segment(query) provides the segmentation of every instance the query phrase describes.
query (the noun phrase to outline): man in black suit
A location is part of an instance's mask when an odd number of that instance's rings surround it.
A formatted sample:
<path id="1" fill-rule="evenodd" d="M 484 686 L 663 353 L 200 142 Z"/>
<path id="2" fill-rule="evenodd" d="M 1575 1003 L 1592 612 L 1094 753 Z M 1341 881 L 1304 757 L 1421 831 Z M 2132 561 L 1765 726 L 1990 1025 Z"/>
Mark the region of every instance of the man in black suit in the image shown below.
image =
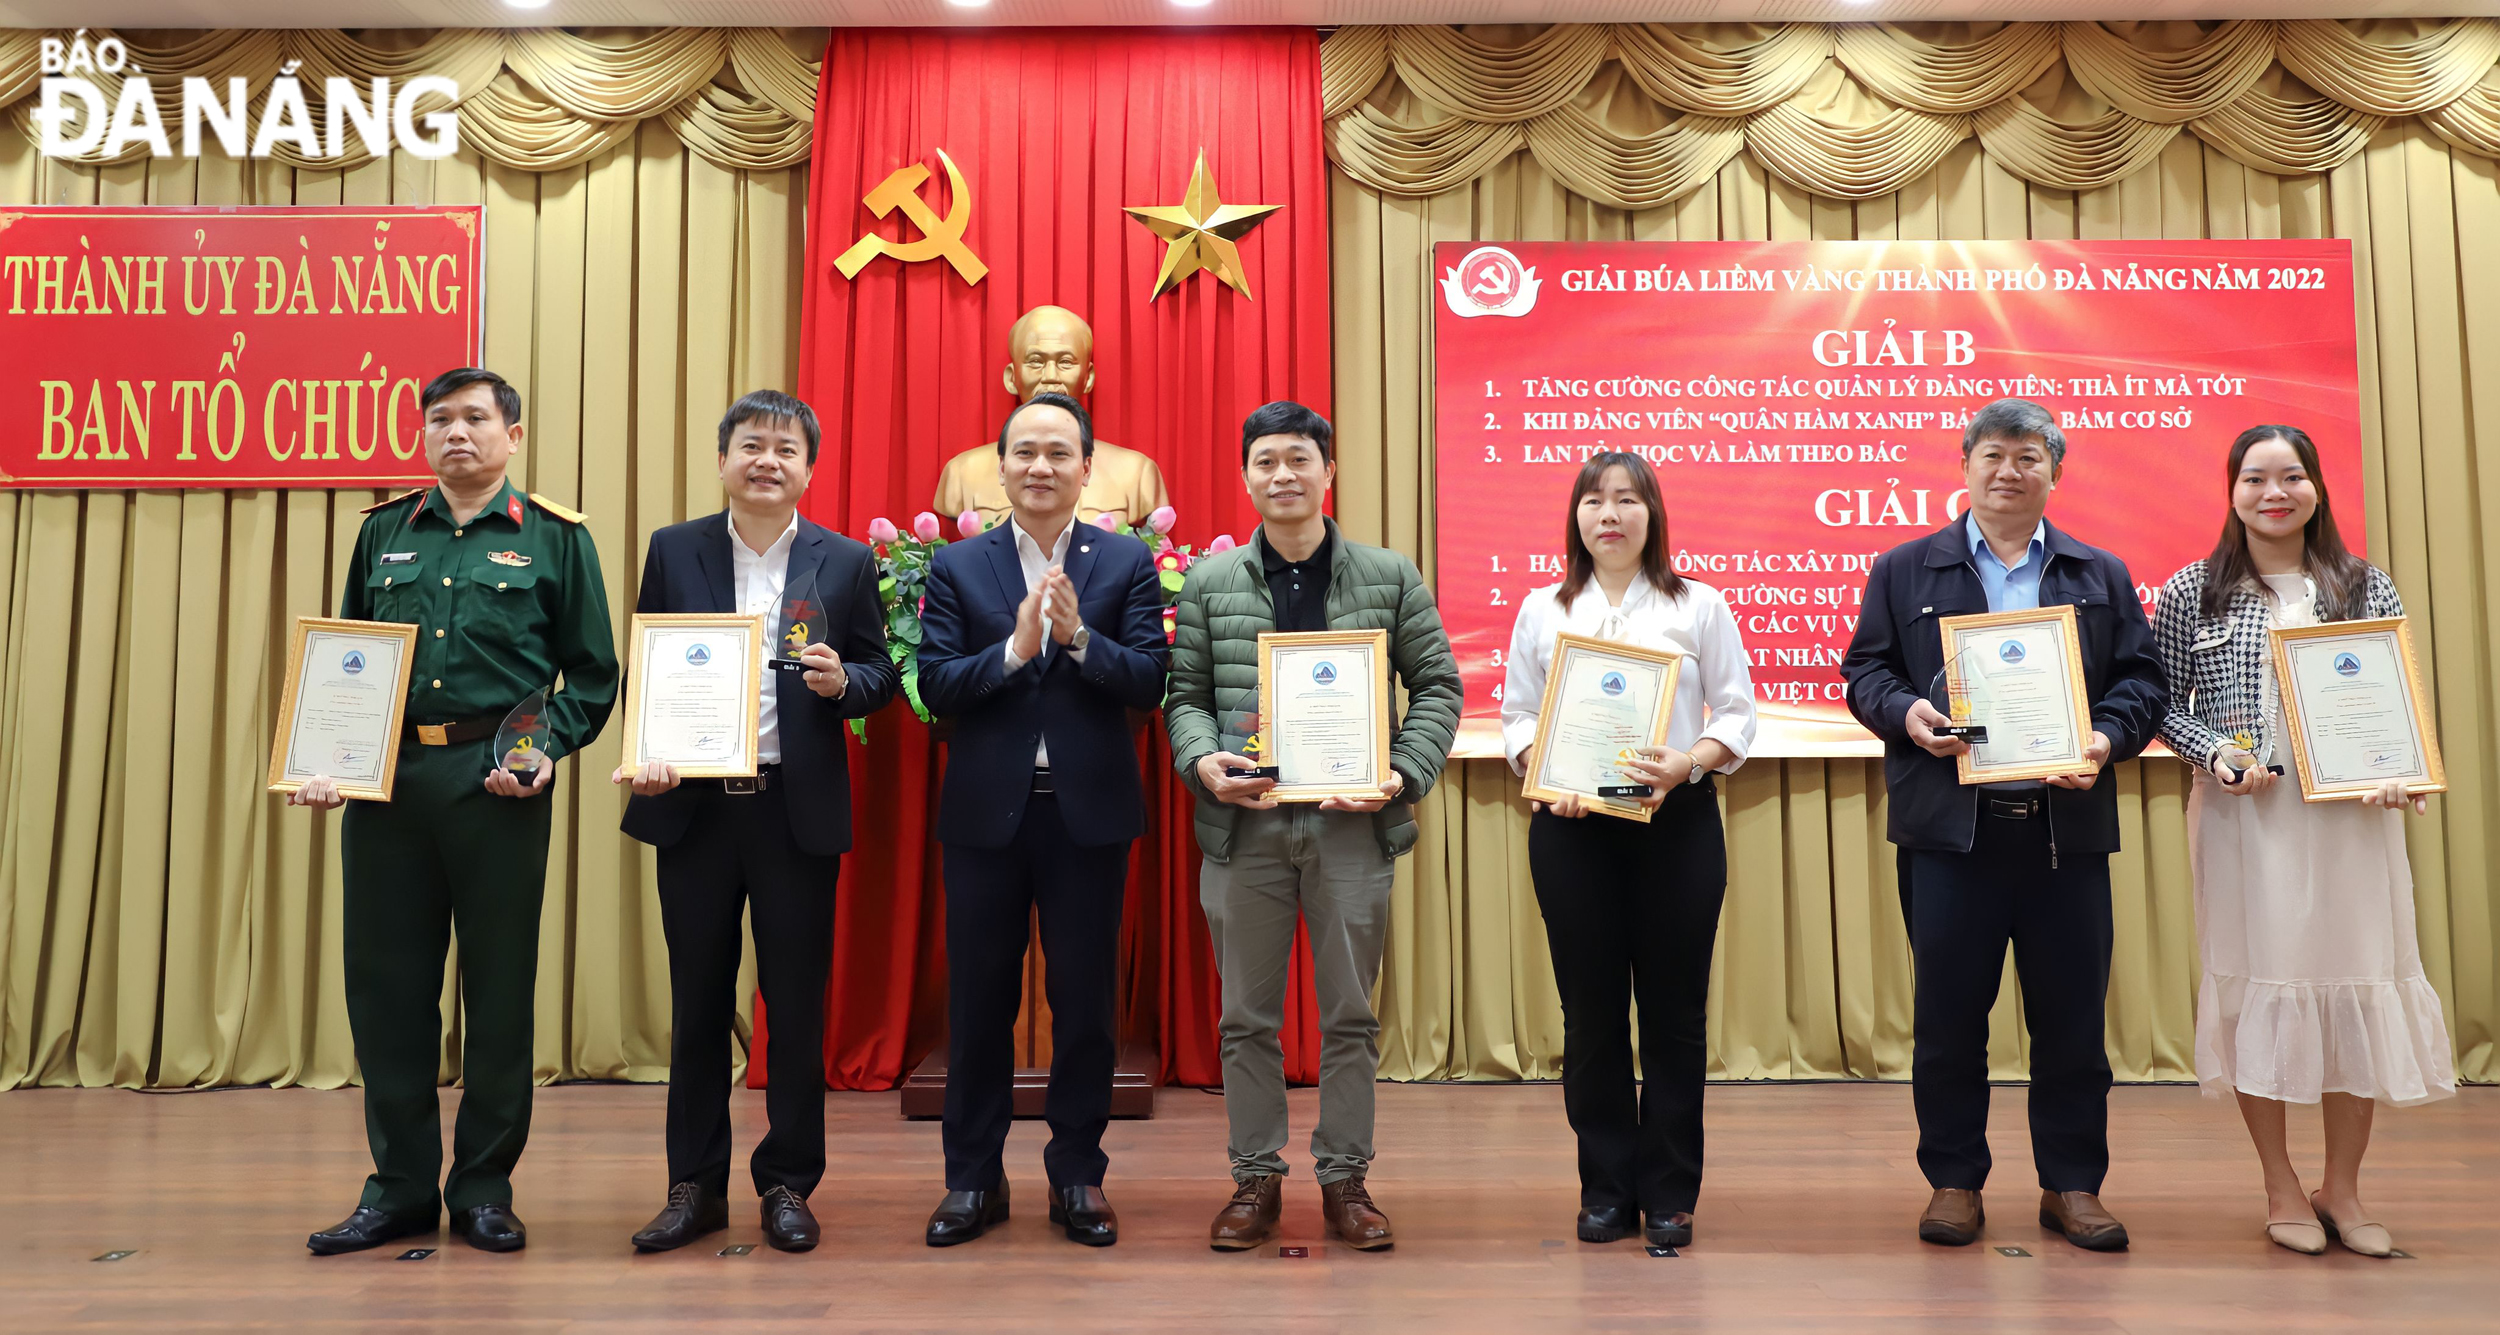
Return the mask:
<path id="1" fill-rule="evenodd" d="M 976 1237 L 1009 1213 L 1002 1153 L 1012 1116 L 1013 1036 L 1030 915 L 1038 909 L 1055 1048 L 1045 1114 L 1053 1134 L 1044 1156 L 1052 1190 L 1050 1217 L 1075 1242 L 1101 1247 L 1116 1242 L 1117 1220 L 1102 1190 L 1116 1035 L 1117 941 L 1130 844 L 1145 826 L 1142 784 L 1127 712 L 1160 705 L 1169 659 L 1159 578 L 1145 544 L 1077 522 L 1078 500 L 1092 470 L 1093 437 L 1087 412 L 1068 396 L 1045 392 L 1012 411 L 999 436 L 1002 481 L 1012 506 L 1010 522 L 940 550 L 929 571 L 918 660 L 920 696 L 932 713 L 954 719 L 937 829 L 944 852 L 949 970 L 949 1075 L 942 1121 L 948 1190 L 926 1226 L 929 1246 L 950 1246 Z"/>
<path id="2" fill-rule="evenodd" d="M 2123 1250 L 2129 1235 L 2098 1198 L 2108 1164 L 2106 1101 L 2112 1078 L 2103 1039 L 2113 932 L 2110 854 L 2120 849 L 2117 783 L 2098 783 L 2102 767 L 2138 756 L 2167 712 L 2167 684 L 2131 574 L 2116 554 L 2084 544 L 2044 519 L 2068 450 L 2055 416 L 2034 402 L 2003 398 L 1972 414 L 1962 440 L 1969 511 L 1935 533 L 1893 548 L 1875 561 L 1843 669 L 1852 715 L 1885 742 L 1889 837 L 1899 850 L 1900 891 L 1915 962 L 1913 1101 L 1921 1136 L 1916 1157 L 1933 1190 L 1918 1236 L 1937 1245 L 1968 1245 L 1982 1234 L 1982 1189 L 1989 1174 L 1987 1025 L 2012 945 L 2031 1044 L 2028 1110 L 2043 1222 L 2086 1250 Z M 2033 781 L 1963 785 L 1955 758 L 1972 750 L 1928 694 L 1944 665 L 1944 617 L 2073 605 L 2091 729 L 2076 771 Z"/>
<path id="3" fill-rule="evenodd" d="M 876 562 L 868 546 L 797 516 L 819 446 L 820 424 L 806 403 L 769 389 L 748 394 L 731 407 L 719 427 L 719 475 L 730 505 L 726 512 L 660 529 L 651 536 L 636 607 L 639 613 L 734 612 L 763 615 L 768 641 L 781 623 L 785 600 L 813 584 L 827 641 L 804 646 L 802 674 L 763 670 L 754 779 L 682 779 L 663 761 L 617 770 L 614 781 L 633 785 L 622 831 L 658 849 L 658 885 L 673 988 L 673 1037 L 666 1137 L 671 1185 L 667 1205 L 632 1241 L 642 1252 L 672 1249 L 724 1227 L 730 1166 L 729 1045 L 741 955 L 742 905 L 751 907 L 761 988 L 769 1014 L 768 1130 L 751 1163 L 767 1241 L 781 1251 L 806 1251 L 821 1234 L 807 1202 L 825 1167 L 823 1029 L 839 856 L 851 846 L 850 785 L 842 726 L 887 704 L 899 684 L 883 630 Z"/>

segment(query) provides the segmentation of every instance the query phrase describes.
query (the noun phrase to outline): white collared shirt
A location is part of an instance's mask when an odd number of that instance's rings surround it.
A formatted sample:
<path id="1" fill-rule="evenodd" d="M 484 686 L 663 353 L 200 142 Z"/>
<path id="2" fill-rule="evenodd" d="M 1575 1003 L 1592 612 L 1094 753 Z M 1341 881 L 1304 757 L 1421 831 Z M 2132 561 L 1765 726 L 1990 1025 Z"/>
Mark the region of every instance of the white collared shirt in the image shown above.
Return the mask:
<path id="1" fill-rule="evenodd" d="M 1687 578 L 1683 593 L 1670 601 L 1636 574 L 1619 607 L 1611 605 L 1593 578 L 1566 612 L 1557 599 L 1560 583 L 1534 590 L 1521 601 L 1507 655 L 1501 715 L 1504 751 L 1515 771 L 1525 774 L 1525 754 L 1533 744 L 1556 635 L 1565 631 L 1688 656 L 1678 678 L 1668 731 L 1667 745 L 1688 755 L 1703 736 L 1719 740 L 1732 754 L 1717 772 L 1731 773 L 1747 758 L 1757 725 L 1747 652 L 1723 594 L 1712 586 Z"/>
<path id="2" fill-rule="evenodd" d="M 789 523 L 780 536 L 761 553 L 751 550 L 737 529 L 733 514 L 724 518 L 729 527 L 733 565 L 733 593 L 738 613 L 764 617 L 768 649 L 779 616 L 791 550 L 798 532 L 798 519 L 794 510 Z M 782 757 L 779 745 L 775 671 L 761 663 L 757 669 L 764 674 L 758 714 L 757 759 L 762 764 L 780 764 Z"/>
<path id="3" fill-rule="evenodd" d="M 1027 592 L 1036 587 L 1050 568 L 1064 566 L 1078 521 L 1073 514 L 1046 554 L 1011 514 L 1009 522 Z M 1012 633 L 1004 646 L 1005 669 L 1010 674 L 1019 670 L 1028 662 L 1016 652 Z M 1041 656 L 1047 658 L 1058 646 L 1052 636 L 1049 618 L 1046 609 L 1042 621 Z M 1049 764 L 1046 739 L 1036 745 L 1035 768 L 1045 768 Z M 1080 649 L 1061 649 L 1081 666 L 1085 660 L 1085 651 Z"/>

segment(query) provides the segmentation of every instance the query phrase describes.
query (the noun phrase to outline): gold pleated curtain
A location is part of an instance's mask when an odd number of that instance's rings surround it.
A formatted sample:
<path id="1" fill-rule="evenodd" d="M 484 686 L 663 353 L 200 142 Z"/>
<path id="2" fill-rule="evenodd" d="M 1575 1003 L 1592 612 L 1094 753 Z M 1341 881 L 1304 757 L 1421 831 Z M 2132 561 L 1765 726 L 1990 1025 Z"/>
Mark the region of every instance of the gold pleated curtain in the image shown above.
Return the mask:
<path id="1" fill-rule="evenodd" d="M 2356 251 L 2369 546 L 2396 578 L 2424 639 L 2453 790 L 2408 825 L 2423 957 L 2446 1006 L 2464 1079 L 2500 1079 L 2494 986 L 2495 667 L 2500 667 L 2500 552 L 2480 536 L 2500 519 L 2500 473 L 2476 448 L 2500 440 L 2500 228 L 2499 24 L 2456 22 L 1836 26 L 1782 25 L 1345 28 L 1322 46 L 1330 155 L 1340 517 L 1355 536 L 1397 547 L 1434 571 L 1430 248 L 1442 240 L 2351 237 Z M 1909 1070 L 1912 979 L 1877 760 L 1759 760 L 1722 787 L 1731 874 L 1709 992 L 1710 1072 L 1727 1079 L 1904 1078 Z M 1390 949 L 1379 990 L 1384 1077 L 1508 1081 L 1559 1075 L 1563 1028 L 1526 862 L 1526 808 L 1506 764 L 1466 761 L 1421 805 L 1422 845 L 1399 869 Z M 2117 766 L 2124 851 L 2112 859 L 2116 938 L 2106 1041 L 2119 1079 L 2192 1080 L 2197 957 L 2181 763 L 2163 758 Z M 1992 1068 L 2003 1079 L 2024 1073 L 2025 1047 L 2010 965 L 1992 1025 Z M 1669 512 L 1712 499 L 1669 494 Z"/>
<path id="2" fill-rule="evenodd" d="M 0 1089 L 29 1085 L 205 1086 L 262 1082 L 336 1087 L 356 1075 L 341 982 L 338 826 L 262 793 L 287 631 L 296 615 L 335 613 L 338 573 L 374 491 L 0 492 L 0 672 Z M 615 609 L 630 609 L 649 532 L 721 504 L 713 464 L 716 420 L 739 392 L 791 383 L 795 362 L 805 165 L 747 171 L 721 164 L 661 108 L 621 126 L 577 164 L 532 171 L 481 153 L 476 139 L 439 162 L 397 155 L 333 171 L 217 158 L 82 166 L 42 161 L 28 138 L 0 132 L 0 202 L 209 204 L 482 203 L 486 211 L 485 359 L 526 397 L 528 437 L 515 471 L 524 486 L 587 512 Z M 558 792 L 538 978 L 536 1068 L 540 1078 L 666 1078 L 670 992 L 649 851 L 618 834 L 614 728 L 567 769 Z M 444 1075 L 457 1077 L 458 996 L 447 984 Z M 616 102 L 619 116 L 666 99 Z"/>

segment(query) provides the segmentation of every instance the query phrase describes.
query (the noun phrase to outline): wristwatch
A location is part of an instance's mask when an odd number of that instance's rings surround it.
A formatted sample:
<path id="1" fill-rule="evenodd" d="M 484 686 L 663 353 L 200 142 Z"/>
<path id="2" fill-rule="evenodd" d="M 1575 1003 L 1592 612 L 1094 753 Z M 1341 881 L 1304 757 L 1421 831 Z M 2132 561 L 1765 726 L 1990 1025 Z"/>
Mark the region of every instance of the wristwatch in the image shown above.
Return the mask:
<path id="1" fill-rule="evenodd" d="M 1698 783 L 1703 778 L 1707 771 L 1705 766 L 1699 762 L 1695 762 L 1685 782 L 1687 785 Z"/>
<path id="2" fill-rule="evenodd" d="M 1086 650 L 1090 642 L 1090 628 L 1080 623 L 1072 635 L 1068 644 L 1069 651 L 1080 654 Z"/>

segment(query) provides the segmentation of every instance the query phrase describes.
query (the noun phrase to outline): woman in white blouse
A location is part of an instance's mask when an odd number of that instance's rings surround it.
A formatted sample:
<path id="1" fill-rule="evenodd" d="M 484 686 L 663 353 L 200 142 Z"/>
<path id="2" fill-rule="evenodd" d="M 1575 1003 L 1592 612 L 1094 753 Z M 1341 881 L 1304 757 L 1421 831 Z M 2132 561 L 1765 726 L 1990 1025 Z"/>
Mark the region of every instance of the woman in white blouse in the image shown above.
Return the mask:
<path id="1" fill-rule="evenodd" d="M 1650 748 L 1629 767 L 1651 788 L 1649 824 L 1591 815 L 1577 796 L 1535 809 L 1528 855 L 1565 1016 L 1564 1086 L 1567 1115 L 1577 1137 L 1583 1202 L 1576 1230 L 1583 1241 L 1612 1242 L 1640 1225 L 1651 1246 L 1689 1246 L 1702 1171 L 1706 1001 L 1711 958 L 1726 876 L 1725 843 L 1711 775 L 1736 770 L 1754 739 L 1755 713 L 1747 656 L 1734 619 L 1720 592 L 1672 571 L 1660 487 L 1651 465 L 1634 454 L 1592 455 L 1574 483 L 1566 519 L 1564 580 L 1527 595 L 1516 616 L 1503 693 L 1503 743 L 1515 771 L 1526 774 L 1556 635 L 1564 631 L 1684 654 L 1665 747 Z M 1636 1093 L 1629 1012 L 1638 998 L 1643 1082 Z"/>

